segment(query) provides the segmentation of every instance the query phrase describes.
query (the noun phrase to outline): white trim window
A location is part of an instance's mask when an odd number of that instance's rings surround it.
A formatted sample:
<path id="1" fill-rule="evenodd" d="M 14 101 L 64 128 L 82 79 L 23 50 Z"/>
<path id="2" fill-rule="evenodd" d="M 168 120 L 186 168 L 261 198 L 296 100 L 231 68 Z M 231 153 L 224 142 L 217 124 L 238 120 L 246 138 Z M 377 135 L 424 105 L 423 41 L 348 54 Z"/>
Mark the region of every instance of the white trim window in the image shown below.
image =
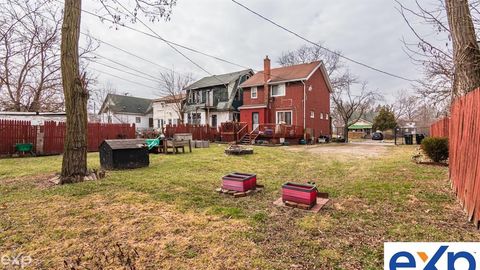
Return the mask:
<path id="1" fill-rule="evenodd" d="M 326 120 L 329 120 L 329 114 L 327 113 L 324 115 L 326 116 Z"/>
<path id="2" fill-rule="evenodd" d="M 315 114 L 313 110 L 311 111 L 310 112 L 310 118 L 313 118 L 311 119 L 315 118 Z"/>
<path id="3" fill-rule="evenodd" d="M 272 85 L 271 88 L 271 95 L 272 97 L 285 96 L 286 94 L 286 88 L 285 84 L 279 84 L 277 85 Z"/>
<path id="4" fill-rule="evenodd" d="M 257 99 L 258 94 L 258 90 L 257 87 L 252 87 L 251 90 L 251 99 Z"/>
<path id="5" fill-rule="evenodd" d="M 276 114 L 276 124 L 281 124 L 292 125 L 292 115 L 293 115 L 292 111 L 277 111 Z"/>
<path id="6" fill-rule="evenodd" d="M 323 113 L 320 113 L 320 119 L 322 119 L 322 121 L 324 116 Z"/>

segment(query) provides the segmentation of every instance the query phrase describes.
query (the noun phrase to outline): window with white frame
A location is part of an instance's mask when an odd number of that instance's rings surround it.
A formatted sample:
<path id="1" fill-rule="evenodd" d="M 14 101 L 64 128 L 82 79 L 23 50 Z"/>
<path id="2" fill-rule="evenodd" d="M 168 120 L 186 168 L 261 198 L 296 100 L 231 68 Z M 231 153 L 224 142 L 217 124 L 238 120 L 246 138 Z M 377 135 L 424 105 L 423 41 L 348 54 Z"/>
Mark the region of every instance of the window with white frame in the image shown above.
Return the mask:
<path id="1" fill-rule="evenodd" d="M 323 119 L 323 113 L 320 113 L 320 119 Z"/>
<path id="2" fill-rule="evenodd" d="M 276 124 L 281 124 L 292 125 L 292 112 L 290 111 L 277 111 L 276 116 Z"/>
<path id="3" fill-rule="evenodd" d="M 257 91 L 257 87 L 252 87 L 251 90 L 251 99 L 256 99 L 257 97 L 257 93 L 258 95 Z"/>
<path id="4" fill-rule="evenodd" d="M 136 118 L 136 122 L 137 124 L 141 123 L 141 117 L 136 117 L 135 120 Z"/>
<path id="5" fill-rule="evenodd" d="M 324 115 L 326 116 L 326 120 L 329 120 L 329 114 L 327 113 Z"/>
<path id="6" fill-rule="evenodd" d="M 281 96 L 285 96 L 286 92 L 286 89 L 285 84 L 281 84 L 277 85 L 272 85 L 271 90 L 271 96 L 274 97 Z"/>
<path id="7" fill-rule="evenodd" d="M 310 112 L 310 117 L 313 118 L 315 117 L 315 114 L 313 110 L 311 111 Z"/>

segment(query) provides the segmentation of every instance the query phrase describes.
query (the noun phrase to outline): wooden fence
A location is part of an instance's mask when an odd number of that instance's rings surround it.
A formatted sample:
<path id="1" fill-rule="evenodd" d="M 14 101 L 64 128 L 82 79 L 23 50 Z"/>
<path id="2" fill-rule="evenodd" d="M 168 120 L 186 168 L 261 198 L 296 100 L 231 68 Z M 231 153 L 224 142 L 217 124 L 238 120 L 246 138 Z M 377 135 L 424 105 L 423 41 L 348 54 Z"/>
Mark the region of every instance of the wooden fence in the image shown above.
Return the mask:
<path id="1" fill-rule="evenodd" d="M 180 125 L 165 125 L 164 133 L 167 138 L 172 137 L 177 133 L 191 133 L 194 140 L 203 140 L 216 141 L 220 139 L 220 134 L 217 128 L 206 125 L 179 124 Z"/>
<path id="2" fill-rule="evenodd" d="M 470 220 L 473 220 L 477 227 L 480 219 L 480 88 L 459 98 L 452 104 L 449 134 L 449 158 L 450 178 L 454 189 Z"/>
<path id="3" fill-rule="evenodd" d="M 434 123 L 430 126 L 430 136 L 435 137 L 449 137 L 449 133 L 450 119 L 449 117 L 444 117 L 446 118 L 441 119 Z"/>
<path id="4" fill-rule="evenodd" d="M 29 143 L 33 144 L 35 149 L 37 142 L 37 126 L 32 126 L 30 121 L 6 120 L 0 119 L 0 155 L 10 155 L 15 153 L 15 145 L 18 143 Z"/>
<path id="5" fill-rule="evenodd" d="M 88 125 L 88 151 L 92 152 L 97 151 L 101 142 L 107 139 L 131 139 L 136 138 L 135 127 L 134 125 L 124 124 L 112 124 L 90 123 Z M 43 154 L 47 154 L 47 155 L 63 153 L 64 147 L 64 139 L 66 131 L 66 124 L 62 122 L 46 121 L 43 127 L 44 131 Z"/>
<path id="6" fill-rule="evenodd" d="M 450 118 L 445 118 L 438 121 L 431 126 L 431 136 L 449 137 L 449 163 L 450 179 L 454 190 L 461 204 L 468 215 L 469 220 L 474 222 L 478 229 L 480 218 L 480 88 L 455 100 L 452 105 Z"/>

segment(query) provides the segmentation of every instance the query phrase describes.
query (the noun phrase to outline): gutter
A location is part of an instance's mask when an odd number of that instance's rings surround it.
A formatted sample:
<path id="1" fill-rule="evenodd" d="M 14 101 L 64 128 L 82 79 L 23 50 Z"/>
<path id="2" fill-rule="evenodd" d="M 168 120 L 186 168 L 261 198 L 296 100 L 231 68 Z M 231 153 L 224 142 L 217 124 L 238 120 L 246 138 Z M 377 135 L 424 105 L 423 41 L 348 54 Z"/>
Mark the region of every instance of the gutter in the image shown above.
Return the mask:
<path id="1" fill-rule="evenodd" d="M 304 128 L 303 135 L 305 142 L 306 140 L 306 86 L 305 81 L 301 80 L 303 81 L 301 81 L 304 87 L 303 88 L 303 130 Z"/>

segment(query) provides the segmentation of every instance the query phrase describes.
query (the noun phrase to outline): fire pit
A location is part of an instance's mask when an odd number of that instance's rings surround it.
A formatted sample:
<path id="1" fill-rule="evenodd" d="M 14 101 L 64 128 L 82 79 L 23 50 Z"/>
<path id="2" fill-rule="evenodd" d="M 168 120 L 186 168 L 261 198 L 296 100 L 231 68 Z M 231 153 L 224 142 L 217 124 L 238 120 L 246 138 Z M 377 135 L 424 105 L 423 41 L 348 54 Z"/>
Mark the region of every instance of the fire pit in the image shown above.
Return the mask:
<path id="1" fill-rule="evenodd" d="M 253 149 L 251 148 L 247 148 L 241 145 L 231 144 L 233 145 L 228 145 L 230 146 L 225 149 L 225 154 L 230 155 L 242 155 L 253 154 Z"/>

